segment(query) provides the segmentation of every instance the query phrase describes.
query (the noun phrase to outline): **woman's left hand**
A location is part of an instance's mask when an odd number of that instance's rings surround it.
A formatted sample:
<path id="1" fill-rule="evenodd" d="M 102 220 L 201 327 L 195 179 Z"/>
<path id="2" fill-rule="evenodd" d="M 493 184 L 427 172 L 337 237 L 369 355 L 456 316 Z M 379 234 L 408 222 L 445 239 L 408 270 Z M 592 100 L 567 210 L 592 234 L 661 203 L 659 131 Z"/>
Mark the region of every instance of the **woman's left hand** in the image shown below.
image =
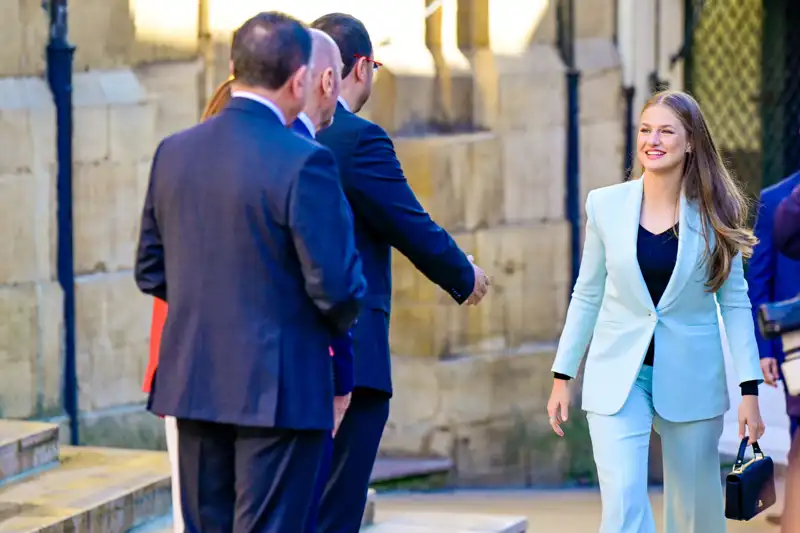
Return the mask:
<path id="1" fill-rule="evenodd" d="M 765 430 L 765 426 L 761 417 L 758 400 L 758 396 L 750 395 L 742 396 L 742 400 L 738 410 L 739 430 L 739 439 L 745 438 L 745 429 L 747 429 L 747 434 L 749 437 L 749 444 L 752 444 L 763 436 Z"/>

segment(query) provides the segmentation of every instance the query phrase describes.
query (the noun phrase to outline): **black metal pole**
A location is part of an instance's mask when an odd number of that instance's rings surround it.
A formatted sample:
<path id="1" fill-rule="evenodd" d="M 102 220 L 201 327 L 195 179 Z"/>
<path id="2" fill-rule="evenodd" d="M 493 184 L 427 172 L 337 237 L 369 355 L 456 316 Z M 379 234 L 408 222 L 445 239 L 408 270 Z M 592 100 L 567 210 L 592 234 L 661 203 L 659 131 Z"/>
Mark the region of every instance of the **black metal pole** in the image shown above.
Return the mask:
<path id="1" fill-rule="evenodd" d="M 636 90 L 634 86 L 623 88 L 623 93 L 625 104 L 624 136 L 625 142 L 624 169 L 625 181 L 629 180 L 632 174 L 634 159 L 633 155 L 634 147 L 634 136 L 633 129 L 634 119 L 633 121 L 634 111 L 633 106 Z"/>
<path id="2" fill-rule="evenodd" d="M 57 276 L 63 292 L 64 361 L 63 395 L 64 409 L 69 418 L 71 445 L 79 444 L 79 422 L 75 340 L 75 300 L 72 197 L 72 140 L 73 132 L 72 99 L 72 70 L 75 47 L 68 42 L 68 21 L 67 0 L 50 0 L 49 6 L 50 22 L 50 32 L 47 50 L 47 77 L 56 108 L 58 173 L 57 178 L 57 214 L 58 228 L 57 251 Z"/>
<path id="3" fill-rule="evenodd" d="M 571 226 L 571 252 L 572 288 L 577 281 L 580 263 L 581 237 L 580 181 L 579 164 L 580 155 L 579 132 L 579 94 L 580 72 L 573 65 L 567 71 L 568 107 L 567 142 L 567 163 L 566 168 L 567 192 L 566 197 L 568 218 Z"/>
<path id="4" fill-rule="evenodd" d="M 566 177 L 566 184 L 565 211 L 570 225 L 571 243 L 571 279 L 573 288 L 577 280 L 580 264 L 581 236 L 580 176 L 579 171 L 580 150 L 579 137 L 579 122 L 580 118 L 579 97 L 580 73 L 576 66 L 574 47 L 575 36 L 574 29 L 574 8 L 572 0 L 562 0 L 559 4 L 560 43 L 562 51 L 562 57 L 566 66 L 567 98 Z"/>

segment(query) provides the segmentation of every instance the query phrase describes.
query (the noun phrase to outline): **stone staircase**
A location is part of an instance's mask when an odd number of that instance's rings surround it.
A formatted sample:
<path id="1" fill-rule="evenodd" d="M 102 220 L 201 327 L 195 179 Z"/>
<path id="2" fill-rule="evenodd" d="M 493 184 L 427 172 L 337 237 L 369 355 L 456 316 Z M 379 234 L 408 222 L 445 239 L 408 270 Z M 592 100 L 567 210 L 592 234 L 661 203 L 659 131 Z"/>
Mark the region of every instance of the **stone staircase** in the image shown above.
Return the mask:
<path id="1" fill-rule="evenodd" d="M 171 484 L 168 458 L 165 452 L 104 448 L 59 446 L 59 426 L 51 424 L 0 419 L 0 533 L 171 533 Z M 525 533 L 527 525 L 526 519 L 516 517 L 443 513 L 407 513 L 384 521 L 376 520 L 376 503 L 380 496 L 371 488 L 362 523 L 362 531 L 372 533 Z M 395 459 L 380 461 L 372 475 L 376 482 L 383 482 L 439 472 L 447 466 L 441 462 Z"/>

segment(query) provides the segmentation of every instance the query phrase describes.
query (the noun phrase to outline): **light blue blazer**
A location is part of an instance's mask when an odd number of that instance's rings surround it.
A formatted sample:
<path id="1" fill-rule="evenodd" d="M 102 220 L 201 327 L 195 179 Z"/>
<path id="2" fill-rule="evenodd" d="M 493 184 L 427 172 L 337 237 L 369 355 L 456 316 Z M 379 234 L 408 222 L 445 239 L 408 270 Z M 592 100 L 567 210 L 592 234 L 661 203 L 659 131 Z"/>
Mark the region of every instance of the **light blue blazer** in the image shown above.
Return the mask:
<path id="1" fill-rule="evenodd" d="M 586 200 L 587 225 L 582 260 L 552 370 L 574 378 L 591 339 L 583 381 L 582 409 L 598 414 L 613 415 L 623 407 L 640 370 L 651 339 L 655 333 L 655 361 L 653 371 L 653 402 L 656 412 L 667 421 L 684 422 L 708 419 L 724 414 L 730 407 L 717 309 L 719 305 L 739 382 L 752 380 L 763 381 L 741 255 L 736 256 L 728 279 L 716 294 L 706 292 L 705 248 L 698 209 L 681 194 L 677 263 L 658 306 L 654 306 L 638 265 L 637 240 L 643 192 L 643 179 L 635 180 L 591 191 Z"/>

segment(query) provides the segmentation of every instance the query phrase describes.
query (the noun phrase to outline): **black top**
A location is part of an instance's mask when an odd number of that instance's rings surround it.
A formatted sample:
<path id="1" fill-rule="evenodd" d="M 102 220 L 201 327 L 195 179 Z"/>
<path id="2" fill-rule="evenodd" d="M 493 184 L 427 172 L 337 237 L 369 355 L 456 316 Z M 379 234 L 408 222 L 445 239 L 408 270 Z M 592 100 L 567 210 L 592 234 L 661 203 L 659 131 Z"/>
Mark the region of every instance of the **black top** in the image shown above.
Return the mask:
<path id="1" fill-rule="evenodd" d="M 640 269 L 654 306 L 657 306 L 668 284 L 677 261 L 678 241 L 677 232 L 678 228 L 677 224 L 673 227 L 656 235 L 641 226 L 639 228 L 637 242 L 637 257 Z M 643 363 L 652 367 L 654 360 L 654 343 L 655 337 L 652 338 Z"/>
<path id="2" fill-rule="evenodd" d="M 678 224 L 660 234 L 654 234 L 640 225 L 637 238 L 637 258 L 642 275 L 654 305 L 657 306 L 668 284 L 677 261 L 678 241 Z M 655 336 L 653 336 L 642 364 L 650 366 L 654 365 L 655 345 Z M 741 384 L 742 395 L 758 395 L 757 381 L 749 381 Z M 556 372 L 555 377 L 559 379 L 570 379 L 568 376 Z"/>

